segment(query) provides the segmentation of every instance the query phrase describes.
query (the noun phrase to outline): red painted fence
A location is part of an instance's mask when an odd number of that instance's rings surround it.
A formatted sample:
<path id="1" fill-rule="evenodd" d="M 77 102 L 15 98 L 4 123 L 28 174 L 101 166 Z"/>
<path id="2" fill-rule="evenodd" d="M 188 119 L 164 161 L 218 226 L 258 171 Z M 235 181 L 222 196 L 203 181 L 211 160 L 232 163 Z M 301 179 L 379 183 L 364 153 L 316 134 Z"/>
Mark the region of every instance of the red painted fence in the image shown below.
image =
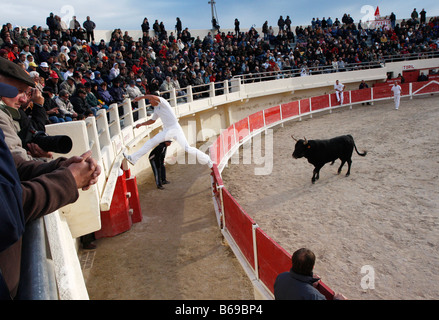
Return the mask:
<path id="1" fill-rule="evenodd" d="M 211 159 L 216 163 L 212 170 L 212 191 L 217 210 L 221 223 L 221 228 L 227 231 L 233 239 L 243 256 L 254 271 L 257 279 L 273 294 L 274 290 L 273 286 L 276 278 L 279 273 L 287 271 L 291 268 L 291 254 L 286 251 L 263 231 L 224 187 L 220 172 L 216 164 L 228 159 L 244 139 L 252 135 L 258 134 L 259 131 L 288 120 L 337 107 L 339 106 L 334 93 L 291 102 L 257 112 L 237 122 L 221 133 L 210 149 Z M 349 105 L 393 98 L 390 85 L 384 85 L 371 88 L 344 92 L 344 105 Z M 439 93 L 439 81 L 434 81 L 402 84 L 402 96 L 412 96 L 435 93 Z M 325 284 L 321 282 L 317 289 L 329 300 L 334 298 L 334 292 Z"/>

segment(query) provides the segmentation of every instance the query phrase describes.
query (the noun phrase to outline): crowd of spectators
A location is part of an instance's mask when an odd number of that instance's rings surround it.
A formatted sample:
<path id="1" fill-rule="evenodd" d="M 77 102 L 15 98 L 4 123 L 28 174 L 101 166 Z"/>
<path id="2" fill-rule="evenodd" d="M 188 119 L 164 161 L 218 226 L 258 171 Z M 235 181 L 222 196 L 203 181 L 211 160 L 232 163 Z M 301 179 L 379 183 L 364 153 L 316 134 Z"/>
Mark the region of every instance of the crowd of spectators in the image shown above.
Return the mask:
<path id="1" fill-rule="evenodd" d="M 289 71 L 295 74 L 308 75 L 309 71 L 330 68 L 331 72 L 344 70 L 346 66 L 382 60 L 386 56 L 390 56 L 437 51 L 439 35 L 439 17 L 434 17 L 426 21 L 424 12 L 419 20 L 415 9 L 410 18 L 397 24 L 395 14 L 391 14 L 392 28 L 364 28 L 361 21 L 355 22 L 348 14 L 344 14 L 342 20 L 327 18 L 313 18 L 309 26 L 297 26 L 293 31 L 291 19 L 287 16 L 285 20 L 280 16 L 276 33 L 266 20 L 262 27 L 262 35 L 253 27 L 246 32 L 239 31 L 239 20 L 235 19 L 235 31 L 223 32 L 217 28 L 202 38 L 192 36 L 188 28 L 183 29 L 181 20 L 177 18 L 175 30 L 168 32 L 163 23 L 156 20 L 151 27 L 146 17 L 141 24 L 142 38 L 134 39 L 127 33 L 115 28 L 109 42 L 94 40 L 93 30 L 95 26 L 88 16 L 82 25 L 74 18 L 68 27 L 58 16 L 48 16 L 48 28 L 34 26 L 22 29 L 9 23 L 3 24 L 0 40 L 0 57 L 18 63 L 32 76 L 45 97 L 48 122 L 69 121 L 95 114 L 100 108 L 106 108 L 113 103 L 121 103 L 127 97 L 134 98 L 140 95 L 171 90 L 175 88 L 178 96 L 184 96 L 186 86 L 195 86 L 194 93 L 204 91 L 203 87 L 212 82 L 218 83 L 238 75 L 254 75 L 262 72 Z"/>

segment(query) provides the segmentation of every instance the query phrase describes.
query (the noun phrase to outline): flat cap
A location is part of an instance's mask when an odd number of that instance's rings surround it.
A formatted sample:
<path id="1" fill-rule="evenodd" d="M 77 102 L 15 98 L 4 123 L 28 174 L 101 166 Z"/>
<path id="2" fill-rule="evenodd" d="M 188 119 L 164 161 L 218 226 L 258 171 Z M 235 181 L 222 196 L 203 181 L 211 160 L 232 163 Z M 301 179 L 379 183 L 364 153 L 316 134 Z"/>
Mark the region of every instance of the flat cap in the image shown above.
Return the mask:
<path id="1" fill-rule="evenodd" d="M 13 98 L 17 96 L 18 94 L 18 90 L 17 88 L 10 85 L 4 83 L 0 83 L 0 97 Z"/>
<path id="2" fill-rule="evenodd" d="M 35 87 L 35 83 L 31 77 L 29 75 L 24 69 L 15 63 L 3 58 L 0 58 L 0 74 L 6 77 L 8 77 L 13 78 L 26 84 L 32 87 Z"/>

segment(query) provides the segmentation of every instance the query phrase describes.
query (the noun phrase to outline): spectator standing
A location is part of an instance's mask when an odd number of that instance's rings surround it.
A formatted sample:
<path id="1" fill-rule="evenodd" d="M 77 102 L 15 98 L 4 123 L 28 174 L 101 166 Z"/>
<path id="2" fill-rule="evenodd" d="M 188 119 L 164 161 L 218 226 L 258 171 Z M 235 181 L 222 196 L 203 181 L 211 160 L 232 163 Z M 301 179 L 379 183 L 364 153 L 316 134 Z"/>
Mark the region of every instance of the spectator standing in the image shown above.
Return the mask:
<path id="1" fill-rule="evenodd" d="M 235 30 L 235 35 L 238 35 L 240 32 L 240 23 L 238 19 L 236 17 L 234 22 Z"/>
<path id="2" fill-rule="evenodd" d="M 149 33 L 150 27 L 148 19 L 145 17 L 141 26 L 142 31 L 144 34 L 145 32 L 148 37 L 149 35 Z"/>
<path id="3" fill-rule="evenodd" d="M 84 29 L 86 30 L 86 34 L 87 40 L 88 43 L 95 40 L 94 37 L 94 29 L 96 28 L 96 24 L 92 21 L 91 21 L 89 16 L 87 16 L 86 20 L 83 24 Z"/>
<path id="4" fill-rule="evenodd" d="M 421 12 L 419 13 L 420 17 L 420 24 L 422 25 L 426 23 L 426 12 L 424 8 L 423 8 Z"/>
<path id="5" fill-rule="evenodd" d="M 180 37 L 182 30 L 182 25 L 181 21 L 179 17 L 176 18 L 176 23 L 175 28 L 177 35 L 177 37 Z"/>
<path id="6" fill-rule="evenodd" d="M 279 33 L 284 30 L 285 24 L 285 22 L 282 16 L 280 16 L 280 18 L 278 20 Z"/>

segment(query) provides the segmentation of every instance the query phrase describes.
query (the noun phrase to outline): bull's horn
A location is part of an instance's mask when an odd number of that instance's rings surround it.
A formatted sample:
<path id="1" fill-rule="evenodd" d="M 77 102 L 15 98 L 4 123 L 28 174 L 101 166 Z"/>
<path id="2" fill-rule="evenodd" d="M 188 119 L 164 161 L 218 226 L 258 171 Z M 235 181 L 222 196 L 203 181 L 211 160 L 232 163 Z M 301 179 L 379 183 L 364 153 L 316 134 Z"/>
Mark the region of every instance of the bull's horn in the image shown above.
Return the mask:
<path id="1" fill-rule="evenodd" d="M 308 139 L 307 141 L 306 137 L 304 137 L 304 143 L 305 145 L 308 144 Z"/>
<path id="2" fill-rule="evenodd" d="M 298 139 L 296 139 L 292 134 L 291 136 L 297 143 Z"/>

